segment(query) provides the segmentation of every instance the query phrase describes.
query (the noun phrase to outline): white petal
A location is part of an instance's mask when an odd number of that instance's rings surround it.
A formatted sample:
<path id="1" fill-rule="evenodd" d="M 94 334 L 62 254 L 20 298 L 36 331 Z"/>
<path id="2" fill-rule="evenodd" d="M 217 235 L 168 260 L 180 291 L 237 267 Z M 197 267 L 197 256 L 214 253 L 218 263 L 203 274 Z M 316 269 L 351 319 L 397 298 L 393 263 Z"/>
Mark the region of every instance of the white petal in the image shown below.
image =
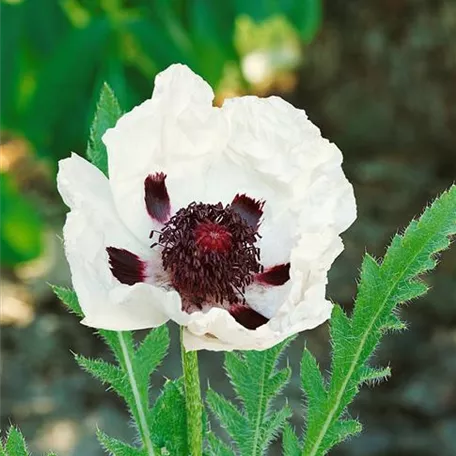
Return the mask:
<path id="1" fill-rule="evenodd" d="M 225 146 L 227 134 L 227 125 L 219 109 L 212 107 L 213 93 L 209 85 L 187 67 L 182 65 L 173 65 L 156 77 L 152 99 L 148 100 L 122 117 L 114 128 L 107 131 L 103 138 L 108 150 L 109 172 L 111 186 L 116 206 L 121 217 L 132 231 L 141 239 L 148 236 L 151 224 L 144 202 L 144 181 L 148 174 L 163 172 L 168 175 L 166 183 L 174 211 L 197 199 L 205 184 L 204 179 L 189 181 L 187 177 L 194 168 L 200 170 L 199 164 L 205 156 L 215 154 Z"/>
<path id="2" fill-rule="evenodd" d="M 253 331 L 245 328 L 236 322 L 234 319 L 226 310 L 218 308 L 213 308 L 206 312 L 196 312 L 191 315 L 184 336 L 184 345 L 187 350 L 198 350 L 202 349 L 213 350 L 224 350 L 228 351 L 240 349 L 247 350 L 262 350 L 270 347 L 287 337 L 279 332 L 274 332 L 266 324 Z"/>
<path id="3" fill-rule="evenodd" d="M 271 286 L 254 283 L 247 288 L 244 295 L 247 303 L 252 309 L 269 319 L 273 318 L 276 314 L 278 309 L 282 306 L 290 292 L 291 286 L 291 281 L 288 282 L 280 286 Z"/>
<path id="4" fill-rule="evenodd" d="M 94 327 L 117 330 L 139 329 L 158 326 L 169 319 L 162 310 L 162 306 L 180 306 L 180 297 L 175 291 L 170 292 L 149 284 L 139 283 L 131 287 L 120 283 L 113 276 L 109 268 L 106 247 L 113 246 L 126 249 L 143 258 L 149 258 L 152 253 L 148 247 L 138 242 L 118 217 L 107 179 L 99 170 L 78 155 L 73 154 L 70 158 L 59 161 L 58 188 L 65 202 L 70 208 L 64 230 L 65 250 L 70 266 L 73 285 L 85 316 L 84 324 Z"/>

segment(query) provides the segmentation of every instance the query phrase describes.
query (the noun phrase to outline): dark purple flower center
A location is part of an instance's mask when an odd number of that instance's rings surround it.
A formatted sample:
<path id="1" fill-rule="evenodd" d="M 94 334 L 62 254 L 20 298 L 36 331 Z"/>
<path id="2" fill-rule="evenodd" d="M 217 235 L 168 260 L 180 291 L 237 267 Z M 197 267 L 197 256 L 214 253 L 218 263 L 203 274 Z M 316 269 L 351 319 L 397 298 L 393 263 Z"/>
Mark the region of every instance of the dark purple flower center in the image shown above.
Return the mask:
<path id="1" fill-rule="evenodd" d="M 221 203 L 215 205 L 192 202 L 188 207 L 179 210 L 164 226 L 159 236 L 159 243 L 162 247 L 162 261 L 164 270 L 169 271 L 173 285 L 188 303 L 199 306 L 206 301 L 214 301 L 221 304 L 231 304 L 244 302 L 243 294 L 247 286 L 252 283 L 255 275 L 262 272 L 259 249 L 254 246 L 259 237 L 256 229 L 247 223 L 244 218 L 229 205 L 224 207 Z"/>
<path id="2" fill-rule="evenodd" d="M 233 316 L 238 323 L 249 329 L 255 329 L 267 323 L 268 319 L 250 307 L 244 296 L 247 287 L 253 282 L 263 287 L 281 286 L 290 279 L 290 263 L 277 264 L 264 270 L 260 263 L 260 250 L 254 245 L 260 237 L 258 231 L 263 213 L 264 201 L 254 199 L 245 194 L 237 194 L 229 205 L 216 204 L 192 203 L 187 207 L 181 209 L 170 219 L 171 203 L 166 184 L 166 176 L 162 171 L 146 176 L 144 184 L 144 197 L 145 207 L 155 226 L 161 227 L 160 231 L 152 230 L 150 237 L 158 233 L 158 242 L 154 242 L 151 247 L 160 246 L 163 269 L 166 271 L 166 283 L 175 288 L 181 295 L 183 310 L 190 313 L 202 308 L 203 304 L 223 307 Z M 147 261 L 120 246 L 108 246 L 107 251 L 109 264 L 113 275 L 120 283 L 131 285 L 146 281 L 151 277 Z"/>

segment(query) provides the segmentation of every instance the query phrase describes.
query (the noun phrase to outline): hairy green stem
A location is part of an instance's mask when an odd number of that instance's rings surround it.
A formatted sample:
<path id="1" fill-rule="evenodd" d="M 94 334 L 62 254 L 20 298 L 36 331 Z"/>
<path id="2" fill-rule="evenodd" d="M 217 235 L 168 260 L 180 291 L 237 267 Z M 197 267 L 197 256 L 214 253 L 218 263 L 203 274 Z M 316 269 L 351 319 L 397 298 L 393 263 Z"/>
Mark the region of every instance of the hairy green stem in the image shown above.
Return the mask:
<path id="1" fill-rule="evenodd" d="M 189 454 L 192 456 L 201 456 L 203 444 L 202 427 L 202 413 L 203 411 L 199 375 L 197 351 L 187 352 L 183 344 L 183 327 L 181 327 L 181 352 L 184 383 L 187 420 L 187 426 Z"/>
<path id="2" fill-rule="evenodd" d="M 154 456 L 154 453 L 152 441 L 142 400 L 136 379 L 130 354 L 122 332 L 117 332 L 119 342 L 129 381 L 132 389 L 138 417 L 138 424 L 142 440 L 148 456 Z"/>

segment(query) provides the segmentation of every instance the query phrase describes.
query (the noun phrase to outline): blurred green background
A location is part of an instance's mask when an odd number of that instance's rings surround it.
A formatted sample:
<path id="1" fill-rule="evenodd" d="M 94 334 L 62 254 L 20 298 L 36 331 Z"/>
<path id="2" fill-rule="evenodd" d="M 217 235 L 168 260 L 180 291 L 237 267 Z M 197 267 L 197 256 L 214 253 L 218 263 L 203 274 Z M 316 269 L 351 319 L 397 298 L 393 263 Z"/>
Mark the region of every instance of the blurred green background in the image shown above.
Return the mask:
<path id="1" fill-rule="evenodd" d="M 46 282 L 69 285 L 69 272 L 63 255 L 60 236 L 66 210 L 55 189 L 56 163 L 72 151 L 84 154 L 90 124 L 101 84 L 106 80 L 115 91 L 125 111 L 151 95 L 154 76 L 173 62 L 186 63 L 213 86 L 218 105 L 227 97 L 251 93 L 265 96 L 277 93 L 299 107 L 344 151 L 346 173 L 354 185 L 359 207 L 359 220 L 344 236 L 346 250 L 331 272 L 329 296 L 349 309 L 355 290 L 355 279 L 364 249 L 380 256 L 393 233 L 408 222 L 435 195 L 453 182 L 456 175 L 456 2 L 452 0 L 251 0 L 3 0 L 0 5 L 1 21 L 1 150 L 0 154 L 2 306 L 1 310 L 2 368 L 1 429 L 11 422 L 20 426 L 36 454 L 52 448 L 61 455 L 102 455 L 94 436 L 97 425 L 115 437 L 131 438 L 132 432 L 120 400 L 78 369 L 69 350 L 89 356 L 109 356 L 101 343 L 54 299 Z M 432 289 L 428 296 L 403 311 L 411 329 L 408 333 L 388 337 L 378 355 L 378 362 L 391 364 L 394 378 L 377 388 L 364 390 L 351 411 L 365 424 L 364 434 L 330 453 L 336 455 L 455 455 L 456 451 L 456 251 L 452 249 L 429 279 Z M 290 360 L 296 375 L 287 393 L 296 412 L 295 425 L 303 425 L 297 374 L 300 350 L 306 340 L 324 366 L 329 356 L 325 326 L 300 337 L 290 349 Z M 203 386 L 209 377 L 212 385 L 231 395 L 220 365 L 220 356 L 212 353 L 202 355 Z M 153 396 L 165 377 L 179 376 L 179 358 L 175 345 L 159 376 L 154 377 Z M 277 447 L 270 454 L 281 454 Z"/>

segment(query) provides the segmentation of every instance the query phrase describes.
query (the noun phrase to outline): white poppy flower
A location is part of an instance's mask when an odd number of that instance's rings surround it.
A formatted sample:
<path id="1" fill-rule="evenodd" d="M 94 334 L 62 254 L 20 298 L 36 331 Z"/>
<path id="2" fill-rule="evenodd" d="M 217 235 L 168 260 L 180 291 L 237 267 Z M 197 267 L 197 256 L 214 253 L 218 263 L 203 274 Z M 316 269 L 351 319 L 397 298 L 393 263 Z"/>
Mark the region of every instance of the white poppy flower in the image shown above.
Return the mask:
<path id="1" fill-rule="evenodd" d="M 188 350 L 265 349 L 298 332 L 316 327 L 330 317 L 332 306 L 325 296 L 328 269 L 344 248 L 339 235 L 355 220 L 356 210 L 352 187 L 343 174 L 340 149 L 322 137 L 319 130 L 307 119 L 306 114 L 278 97 L 260 98 L 249 96 L 227 100 L 222 108 L 212 107 L 213 92 L 206 82 L 184 65 L 173 65 L 156 77 L 153 97 L 126 114 L 102 137 L 108 149 L 109 179 L 90 163 L 76 154 L 60 162 L 57 187 L 70 210 L 64 229 L 65 248 L 75 289 L 88 326 L 114 330 L 133 330 L 159 326 L 170 319 L 185 327 L 184 344 Z"/>

